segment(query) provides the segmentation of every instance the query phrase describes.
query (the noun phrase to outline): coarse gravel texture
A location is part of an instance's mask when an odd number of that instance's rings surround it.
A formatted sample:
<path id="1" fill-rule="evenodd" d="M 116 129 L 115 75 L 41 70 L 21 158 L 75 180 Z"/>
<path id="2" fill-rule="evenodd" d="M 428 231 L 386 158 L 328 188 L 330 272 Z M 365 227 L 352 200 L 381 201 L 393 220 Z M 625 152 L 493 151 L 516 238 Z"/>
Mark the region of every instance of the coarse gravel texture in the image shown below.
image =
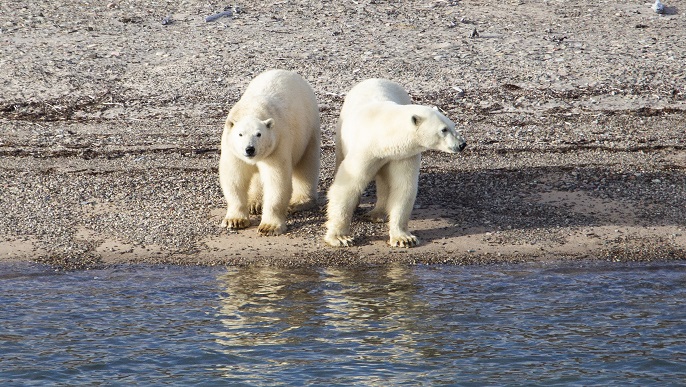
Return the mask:
<path id="1" fill-rule="evenodd" d="M 619 260 L 686 259 L 686 1 L 666 1 L 666 13 L 658 16 L 647 3 L 619 1 L 255 1 L 232 4 L 209 1 L 156 2 L 118 1 L 8 1 L 0 5 L 0 261 L 32 260 L 71 270 L 120 263 L 147 263 L 221 265 L 338 265 L 446 263 L 455 264 L 594 259 Z M 429 152 L 424 154 L 418 196 L 410 226 L 423 243 L 415 249 L 394 249 L 386 246 L 387 226 L 363 221 L 361 215 L 374 203 L 373 185 L 366 192 L 353 223 L 357 246 L 345 249 L 328 248 L 322 241 L 326 190 L 332 181 L 335 121 L 346 93 L 356 82 L 375 76 L 403 83 L 417 103 L 437 106 L 455 121 L 470 145 L 460 156 Z M 291 215 L 286 236 L 259 237 L 255 227 L 233 233 L 218 226 L 225 207 L 217 176 L 219 140 L 225 115 L 253 77 L 269 68 L 291 69 L 303 75 L 315 88 L 322 116 L 322 168 L 319 209 Z M 205 17 L 223 11 L 228 4 L 233 15 L 205 23 Z"/>

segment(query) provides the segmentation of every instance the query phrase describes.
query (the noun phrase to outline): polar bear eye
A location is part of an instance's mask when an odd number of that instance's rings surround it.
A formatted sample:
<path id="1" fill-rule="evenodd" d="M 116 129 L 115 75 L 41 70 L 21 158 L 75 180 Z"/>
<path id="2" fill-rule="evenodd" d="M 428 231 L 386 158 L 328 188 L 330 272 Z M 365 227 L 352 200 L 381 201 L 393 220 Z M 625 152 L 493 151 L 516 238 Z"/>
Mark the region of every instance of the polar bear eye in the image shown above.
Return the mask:
<path id="1" fill-rule="evenodd" d="M 261 137 L 261 133 L 257 133 L 256 136 L 257 137 Z"/>
<path id="2" fill-rule="evenodd" d="M 449 132 L 449 129 L 446 127 L 445 127 L 440 131 L 444 134 L 445 134 Z"/>

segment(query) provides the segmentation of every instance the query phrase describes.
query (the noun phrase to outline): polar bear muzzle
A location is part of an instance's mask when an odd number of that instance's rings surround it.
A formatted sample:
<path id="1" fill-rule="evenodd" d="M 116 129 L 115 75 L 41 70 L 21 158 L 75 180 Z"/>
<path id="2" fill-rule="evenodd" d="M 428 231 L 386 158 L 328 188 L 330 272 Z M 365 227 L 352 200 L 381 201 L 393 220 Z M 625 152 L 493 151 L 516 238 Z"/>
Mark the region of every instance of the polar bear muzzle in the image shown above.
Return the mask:
<path id="1" fill-rule="evenodd" d="M 457 135 L 456 138 L 458 141 L 458 143 L 451 146 L 450 147 L 450 151 L 453 153 L 457 153 L 461 152 L 466 148 L 467 144 L 461 137 L 462 136 Z"/>

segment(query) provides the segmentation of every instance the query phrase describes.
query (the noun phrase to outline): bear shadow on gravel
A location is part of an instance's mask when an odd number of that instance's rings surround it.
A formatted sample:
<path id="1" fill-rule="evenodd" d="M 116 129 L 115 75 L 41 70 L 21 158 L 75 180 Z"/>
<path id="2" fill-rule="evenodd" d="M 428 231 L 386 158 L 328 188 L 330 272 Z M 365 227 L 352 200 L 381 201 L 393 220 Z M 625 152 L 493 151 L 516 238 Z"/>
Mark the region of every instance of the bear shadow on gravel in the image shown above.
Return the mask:
<path id="1" fill-rule="evenodd" d="M 419 179 L 419 191 L 412 214 L 410 228 L 420 239 L 421 244 L 478 233 L 515 233 L 529 231 L 546 233 L 548 238 L 561 238 L 553 231 L 562 229 L 605 226 L 630 227 L 686 226 L 686 222 L 680 214 L 680 202 L 686 201 L 677 188 L 686 184 L 686 172 L 677 168 L 668 168 L 661 172 L 617 171 L 599 167 L 536 167 L 517 170 L 498 169 L 473 171 L 421 171 Z M 374 205 L 376 198 L 375 185 L 372 181 L 364 192 L 354 213 L 351 227 L 355 238 L 355 245 L 360 246 L 387 239 L 387 224 L 368 221 L 364 216 Z M 310 235 L 323 233 L 326 219 L 326 187 L 329 180 L 320 183 L 319 208 L 294 213 L 289 223 L 289 233 Z M 417 228 L 417 224 L 439 224 L 439 227 Z"/>
<path id="2" fill-rule="evenodd" d="M 686 199 L 679 196 L 677 187 L 686 185 L 686 173 L 681 170 L 671 169 L 660 172 L 644 173 L 636 171 L 613 171 L 605 168 L 542 167 L 517 170 L 502 170 L 422 172 L 419 178 L 419 190 L 409 227 L 424 244 L 443 239 L 464 236 L 476 233 L 515 233 L 523 231 L 547 231 L 548 238 L 560 238 L 554 232 L 561 229 L 605 226 L 630 227 L 686 226 L 686 222 L 680 213 L 680 206 Z M 374 183 L 370 183 L 354 215 L 352 227 L 358 245 L 368 244 L 372 241 L 386 239 L 386 225 L 367 221 L 363 217 L 376 201 Z M 417 229 L 416 224 L 429 220 L 441 220 L 440 227 Z"/>

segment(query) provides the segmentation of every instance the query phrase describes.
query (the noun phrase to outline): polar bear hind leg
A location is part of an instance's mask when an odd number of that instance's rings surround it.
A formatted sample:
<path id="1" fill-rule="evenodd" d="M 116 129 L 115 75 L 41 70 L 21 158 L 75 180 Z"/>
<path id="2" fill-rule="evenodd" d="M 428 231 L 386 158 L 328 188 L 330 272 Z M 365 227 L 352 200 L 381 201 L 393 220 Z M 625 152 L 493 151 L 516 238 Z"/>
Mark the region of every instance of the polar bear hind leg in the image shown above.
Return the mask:
<path id="1" fill-rule="evenodd" d="M 252 215 L 257 215 L 261 214 L 262 210 L 262 184 L 259 173 L 254 173 L 250 181 L 248 193 L 249 213 Z"/>
<path id="2" fill-rule="evenodd" d="M 375 223 L 385 223 L 388 219 L 388 209 L 387 204 L 390 191 L 390 170 L 389 163 L 381 167 L 377 174 L 375 179 L 377 200 L 374 208 L 365 215 L 368 220 Z"/>
<path id="3" fill-rule="evenodd" d="M 316 207 L 318 197 L 317 188 L 320 166 L 320 150 L 318 142 L 321 141 L 317 138 L 313 137 L 308 144 L 302 158 L 294 168 L 293 173 L 293 193 L 289 205 L 289 211 L 298 211 L 310 209 Z"/>
<path id="4" fill-rule="evenodd" d="M 380 167 L 372 161 L 357 157 L 347 157 L 342 160 L 328 194 L 327 219 L 327 231 L 324 239 L 329 245 L 337 247 L 342 246 L 352 246 L 354 239 L 350 231 L 350 226 L 354 210 L 363 191 L 376 173 Z"/>

